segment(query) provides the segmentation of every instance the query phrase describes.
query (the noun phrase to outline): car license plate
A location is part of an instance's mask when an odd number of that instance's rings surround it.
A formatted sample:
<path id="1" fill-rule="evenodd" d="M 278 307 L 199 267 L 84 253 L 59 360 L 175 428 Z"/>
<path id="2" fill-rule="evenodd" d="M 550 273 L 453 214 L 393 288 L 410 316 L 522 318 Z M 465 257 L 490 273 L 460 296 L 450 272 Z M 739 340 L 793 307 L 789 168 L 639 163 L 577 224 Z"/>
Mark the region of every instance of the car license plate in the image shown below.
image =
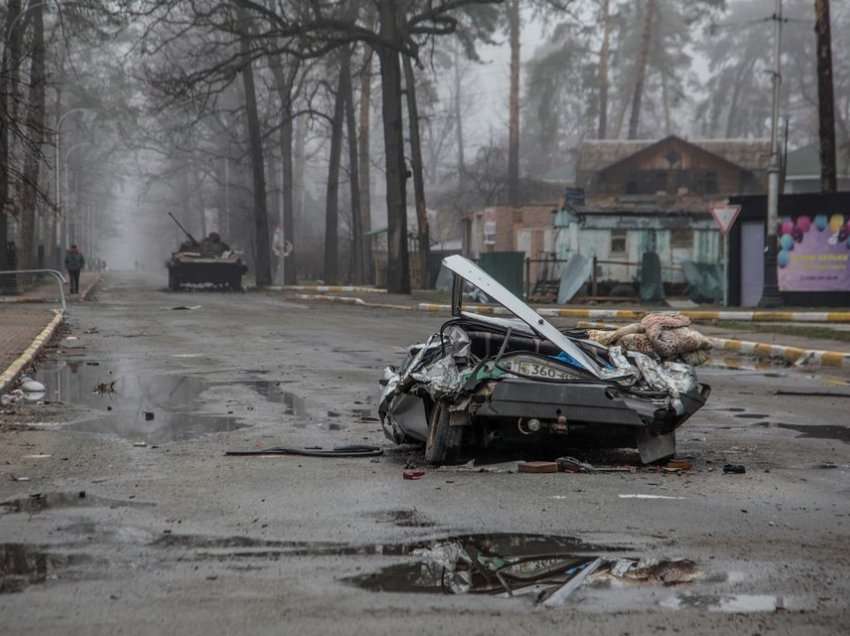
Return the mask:
<path id="1" fill-rule="evenodd" d="M 553 364 L 548 364 L 542 361 L 525 358 L 515 358 L 509 361 L 507 368 L 511 371 L 524 376 L 552 380 L 565 380 L 574 379 L 575 376 Z"/>

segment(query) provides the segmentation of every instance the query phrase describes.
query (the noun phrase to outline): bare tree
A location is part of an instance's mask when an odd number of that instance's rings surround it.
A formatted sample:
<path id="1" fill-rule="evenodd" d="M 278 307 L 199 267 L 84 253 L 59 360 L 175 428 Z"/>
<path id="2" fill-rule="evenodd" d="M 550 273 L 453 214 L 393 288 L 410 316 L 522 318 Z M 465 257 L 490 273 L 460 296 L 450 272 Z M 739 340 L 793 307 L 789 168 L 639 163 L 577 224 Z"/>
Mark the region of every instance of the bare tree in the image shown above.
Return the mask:
<path id="1" fill-rule="evenodd" d="M 641 108 L 648 62 L 653 39 L 653 30 L 657 0 L 647 0 L 644 11 L 640 46 L 635 75 L 634 89 L 632 95 L 631 110 L 630 114 L 628 139 L 638 139 Z"/>
<path id="2" fill-rule="evenodd" d="M 324 270 L 323 277 L 326 284 L 338 284 L 338 230 L 339 208 L 339 183 L 342 143 L 342 137 L 345 103 L 343 71 L 339 70 L 337 86 L 334 98 L 334 110 L 331 122 L 330 150 L 326 191 L 325 241 L 324 248 Z M 340 56 L 340 67 L 344 66 L 346 57 L 344 51 Z"/>
<path id="3" fill-rule="evenodd" d="M 520 0 L 509 0 L 509 17 L 510 64 L 509 113 L 508 168 L 508 198 L 509 204 L 515 206 L 519 204 L 519 188 L 520 168 L 519 163 L 520 147 L 520 104 L 520 32 L 521 28 L 520 15 Z"/>
<path id="4" fill-rule="evenodd" d="M 817 62 L 818 84 L 820 152 L 821 170 L 821 188 L 823 192 L 835 192 L 837 187 L 835 134 L 834 95 L 833 85 L 831 39 L 830 12 L 830 0 L 815 0 L 816 25 L 815 29 L 817 36 Z"/>
<path id="5" fill-rule="evenodd" d="M 241 5 L 237 5 L 237 17 L 241 25 L 240 47 L 242 55 L 247 60 L 241 71 L 245 96 L 251 162 L 253 177 L 254 216 L 255 234 L 255 252 L 256 256 L 255 271 L 256 283 L 259 288 L 272 284 L 265 173 L 262 137 L 251 58 L 250 30 L 247 13 Z"/>
<path id="6" fill-rule="evenodd" d="M 27 111 L 27 127 L 31 137 L 31 149 L 26 155 L 24 168 L 22 205 L 19 214 L 20 226 L 18 252 L 18 269 L 32 269 L 34 265 L 33 255 L 35 239 L 35 220 L 39 186 L 39 177 L 41 161 L 41 148 L 45 134 L 46 97 L 45 50 L 43 4 L 35 4 L 30 9 L 32 25 L 32 45 L 30 83 Z"/>
<path id="7" fill-rule="evenodd" d="M 427 274 L 430 249 L 430 236 L 426 205 L 419 117 L 416 94 L 416 82 L 412 63 L 409 57 L 404 57 L 405 86 L 410 134 L 410 147 L 411 167 L 414 184 L 414 198 L 417 216 L 418 234 L 418 248 L 420 263 L 420 286 L 424 289 L 429 287 L 428 272 Z"/>

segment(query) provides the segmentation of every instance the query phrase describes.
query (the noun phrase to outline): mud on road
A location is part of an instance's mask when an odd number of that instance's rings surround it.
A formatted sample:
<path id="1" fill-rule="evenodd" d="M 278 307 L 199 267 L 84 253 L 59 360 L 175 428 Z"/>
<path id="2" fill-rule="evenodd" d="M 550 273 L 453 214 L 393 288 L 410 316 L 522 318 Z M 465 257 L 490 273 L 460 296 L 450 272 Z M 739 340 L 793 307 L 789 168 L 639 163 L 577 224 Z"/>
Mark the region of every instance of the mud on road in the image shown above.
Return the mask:
<path id="1" fill-rule="evenodd" d="M 777 391 L 850 393 L 846 379 L 782 369 L 763 371 L 700 369 L 700 379 L 712 385 L 711 401 L 679 431 L 679 455 L 689 458 L 693 470 L 589 474 L 526 474 L 424 466 L 421 448 L 393 446 L 383 438 L 375 411 L 381 368 L 398 360 L 403 347 L 438 327 L 441 317 L 331 305 L 308 306 L 274 294 L 165 293 L 157 279 L 112 273 L 91 304 L 74 306 L 68 331 L 39 365 L 38 378 L 47 385 L 46 403 L 17 405 L 0 415 L 0 610 L 7 633 L 400 633 L 625 633 L 686 632 L 691 634 L 844 633 L 848 631 L 850 480 L 849 400 L 838 396 L 776 395 Z M 578 565 L 600 558 L 602 565 L 558 610 L 537 607 L 534 592 L 511 595 L 492 573 L 499 571 L 509 588 L 571 558 Z M 346 444 L 376 444 L 386 451 L 379 458 L 225 457 L 225 450 L 284 446 L 334 446 Z M 459 545 L 490 570 L 451 559 Z M 426 470 L 416 482 L 401 478 L 408 465 Z M 729 463 L 745 465 L 746 474 L 723 474 Z M 491 457 L 494 465 L 517 457 Z"/>

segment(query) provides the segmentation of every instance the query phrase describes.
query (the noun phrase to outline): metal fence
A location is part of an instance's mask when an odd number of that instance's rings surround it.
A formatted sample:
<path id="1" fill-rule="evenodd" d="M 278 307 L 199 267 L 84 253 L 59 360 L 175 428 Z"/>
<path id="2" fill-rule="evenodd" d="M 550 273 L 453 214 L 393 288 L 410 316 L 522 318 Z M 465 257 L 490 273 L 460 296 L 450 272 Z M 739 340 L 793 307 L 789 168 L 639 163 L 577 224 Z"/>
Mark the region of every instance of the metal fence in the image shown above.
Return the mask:
<path id="1" fill-rule="evenodd" d="M 40 285 L 36 283 L 38 275 L 48 275 L 56 281 L 58 290 L 58 301 L 61 305 L 62 313 L 66 311 L 67 306 L 64 291 L 65 278 L 59 270 L 49 269 L 30 269 L 28 270 L 10 270 L 0 271 L 0 303 L 7 298 L 20 297 L 28 292 L 38 289 Z M 51 300 L 51 296 L 45 296 L 37 300 Z"/>

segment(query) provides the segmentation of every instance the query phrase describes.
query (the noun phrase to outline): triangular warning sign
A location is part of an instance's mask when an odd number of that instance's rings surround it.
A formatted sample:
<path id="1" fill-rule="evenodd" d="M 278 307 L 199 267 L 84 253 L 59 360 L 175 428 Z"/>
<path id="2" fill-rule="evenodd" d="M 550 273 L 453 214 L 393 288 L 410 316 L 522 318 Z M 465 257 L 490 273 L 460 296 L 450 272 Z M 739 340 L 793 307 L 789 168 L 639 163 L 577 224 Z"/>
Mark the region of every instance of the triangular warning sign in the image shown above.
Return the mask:
<path id="1" fill-rule="evenodd" d="M 711 213 L 720 230 L 723 235 L 727 234 L 734 224 L 742 209 L 740 205 L 725 205 L 711 208 Z"/>

